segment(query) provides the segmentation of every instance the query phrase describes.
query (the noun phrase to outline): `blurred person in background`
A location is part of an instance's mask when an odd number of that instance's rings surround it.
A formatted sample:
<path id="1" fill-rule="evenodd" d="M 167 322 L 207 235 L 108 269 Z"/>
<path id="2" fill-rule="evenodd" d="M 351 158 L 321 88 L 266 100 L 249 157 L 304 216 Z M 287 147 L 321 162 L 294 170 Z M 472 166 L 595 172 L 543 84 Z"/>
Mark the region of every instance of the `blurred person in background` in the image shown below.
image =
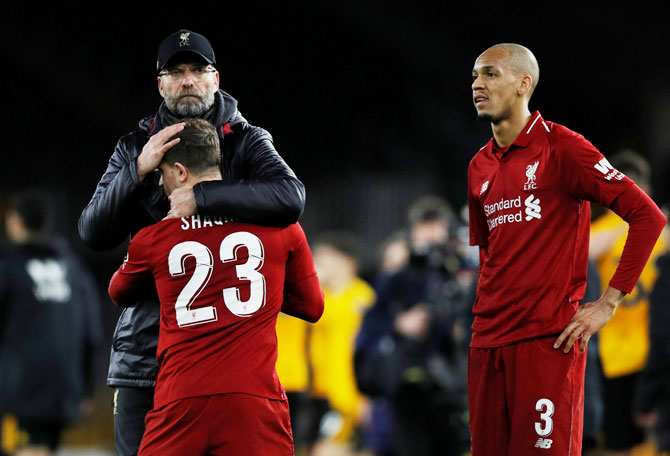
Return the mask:
<path id="1" fill-rule="evenodd" d="M 311 453 L 314 445 L 319 439 L 321 421 L 325 414 L 331 409 L 325 394 L 321 394 L 317 397 L 310 397 L 311 386 L 314 373 L 314 367 L 311 362 L 310 349 L 313 325 L 280 312 L 277 321 L 278 357 L 276 368 L 278 375 L 286 391 L 290 407 L 292 429 L 296 455 L 301 456 Z M 352 263 L 344 257 L 340 257 L 343 261 L 344 267 L 334 272 L 353 279 L 350 267 Z M 323 273 L 333 274 L 332 267 L 333 262 L 328 262 Z M 324 259 L 323 250 L 321 256 L 316 258 L 318 267 L 322 268 L 324 264 L 318 262 L 318 258 Z M 317 376 L 320 382 L 324 374 L 318 371 Z M 320 277 L 320 282 L 323 288 L 324 279 Z M 317 358 L 323 358 L 317 354 Z"/>
<path id="2" fill-rule="evenodd" d="M 395 425 L 392 407 L 387 397 L 373 392 L 373 396 L 369 396 L 369 420 L 363 428 L 363 438 L 365 447 L 371 451 L 377 456 L 392 456 L 396 454 Z M 390 235 L 381 245 L 379 257 L 379 267 L 373 282 L 373 287 L 377 296 L 382 295 L 395 274 L 406 266 L 410 253 L 408 242 L 408 236 L 405 230 L 400 230 Z M 368 347 L 361 346 L 369 341 L 370 326 L 376 323 L 369 318 L 370 308 L 363 317 L 362 327 L 357 336 L 355 355 Z"/>
<path id="3" fill-rule="evenodd" d="M 602 369 L 599 358 L 598 341 L 599 336 L 596 332 L 589 342 L 585 371 L 584 390 L 584 421 L 582 447 L 582 455 L 587 456 L 595 456 L 599 454 L 598 446 L 604 419 L 603 383 Z M 595 262 L 589 258 L 587 273 L 587 282 L 583 302 L 593 302 L 601 295 L 602 282 Z"/>
<path id="4" fill-rule="evenodd" d="M 48 455 L 56 451 L 60 444 L 61 436 L 67 425 L 91 411 L 94 385 L 95 351 L 100 341 L 101 328 L 100 311 L 100 298 L 92 276 L 75 255 L 64 240 L 53 236 L 54 210 L 53 203 L 45 191 L 29 190 L 14 197 L 5 218 L 5 225 L 10 244 L 0 250 L 0 420 L 1 454 L 22 455 Z"/>
<path id="5" fill-rule="evenodd" d="M 655 442 L 656 456 L 670 456 L 670 304 L 670 253 L 667 252 L 657 258 L 656 265 L 659 273 L 649 297 L 649 335 L 650 343 L 647 361 L 644 368 L 639 374 L 635 399 L 635 408 L 636 422 L 641 428 L 649 430 Z M 667 243 L 670 232 L 666 229 L 663 234 Z M 668 204 L 666 203 L 665 208 L 667 213 Z"/>
<path id="6" fill-rule="evenodd" d="M 380 257 L 379 268 L 373 282 L 374 289 L 378 292 L 385 289 L 392 277 L 400 270 L 405 267 L 409 259 L 410 253 L 408 242 L 408 235 L 403 229 L 394 233 L 383 242 L 380 250 L 381 254 Z"/>
<path id="7" fill-rule="evenodd" d="M 158 49 L 157 70 L 157 87 L 163 100 L 156 114 L 142 119 L 138 129 L 119 139 L 106 170 L 79 220 L 79 233 L 86 244 L 97 251 L 113 249 L 145 227 L 168 217 L 185 217 L 195 214 L 233 217 L 241 221 L 268 226 L 286 226 L 297 221 L 304 208 L 305 197 L 304 186 L 276 151 L 270 134 L 263 129 L 249 124 L 239 111 L 237 100 L 219 88 L 219 75 L 214 50 L 205 36 L 183 29 L 164 38 Z M 156 354 L 159 326 L 159 301 L 155 296 L 142 299 L 137 306 L 125 308 L 119 318 L 112 343 L 107 384 L 115 389 L 114 412 L 115 443 L 119 455 L 136 455 L 144 430 L 144 417 L 152 407 L 157 367 Z M 201 183 L 176 189 L 168 199 L 159 184 L 159 176 L 155 171 L 167 150 L 178 142 L 173 136 L 183 129 L 182 117 L 195 117 L 205 119 L 215 126 L 220 139 L 222 180 Z"/>
<path id="8" fill-rule="evenodd" d="M 285 389 L 288 400 L 295 451 L 297 456 L 304 456 L 308 454 L 310 426 L 310 419 L 308 406 L 308 391 L 310 383 L 310 368 L 308 360 L 308 338 L 311 331 L 311 325 L 301 319 L 296 318 L 281 312 L 277 318 L 276 330 L 278 343 L 278 356 L 276 366 L 277 374 Z"/>
<path id="9" fill-rule="evenodd" d="M 408 245 L 410 252 L 407 264 L 389 279 L 385 288 L 380 291 L 374 307 L 367 313 L 357 340 L 356 360 L 356 373 L 359 386 L 365 394 L 386 397 L 391 405 L 395 424 L 396 449 L 386 454 L 411 455 L 460 455 L 466 452 L 468 445 L 466 411 L 466 368 L 467 346 L 463 324 L 468 312 L 464 304 L 464 290 L 457 277 L 462 268 L 462 259 L 450 239 L 450 225 L 454 220 L 454 214 L 447 202 L 438 197 L 428 196 L 419 199 L 412 204 L 409 213 Z"/>
<path id="10" fill-rule="evenodd" d="M 634 397 L 641 371 L 646 363 L 649 351 L 649 295 L 657 278 L 656 259 L 669 250 L 665 236 L 661 236 L 656 243 L 633 291 L 626 296 L 609 323 L 602 328 L 599 335 L 598 349 L 604 375 L 603 391 L 604 397 L 604 446 L 606 455 L 621 456 L 629 455 L 635 446 L 644 442 L 645 432 L 634 421 Z M 610 277 L 618 266 L 628 233 L 628 224 L 609 209 L 605 214 L 592 223 L 589 256 L 595 261 L 601 276 Z M 612 165 L 634 181 L 649 195 L 651 190 L 651 169 L 647 161 L 639 154 L 630 150 L 624 150 L 609 159 Z"/>
<path id="11" fill-rule="evenodd" d="M 314 243 L 314 260 L 324 294 L 325 309 L 321 320 L 312 326 L 309 342 L 309 356 L 312 376 L 310 388 L 311 438 L 316 441 L 312 451 L 312 455 L 354 454 L 359 444 L 359 429 L 367 419 L 368 407 L 365 397 L 358 391 L 355 379 L 353 361 L 355 341 L 364 312 L 374 303 L 375 296 L 373 288 L 357 275 L 363 246 L 354 233 L 335 231 L 320 234 Z"/>

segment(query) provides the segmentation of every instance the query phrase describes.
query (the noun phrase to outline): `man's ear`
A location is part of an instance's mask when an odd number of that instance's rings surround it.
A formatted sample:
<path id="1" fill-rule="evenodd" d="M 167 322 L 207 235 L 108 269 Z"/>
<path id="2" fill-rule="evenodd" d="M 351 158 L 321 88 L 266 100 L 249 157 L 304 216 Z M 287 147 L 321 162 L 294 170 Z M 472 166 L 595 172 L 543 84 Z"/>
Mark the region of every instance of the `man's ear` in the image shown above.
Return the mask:
<path id="1" fill-rule="evenodd" d="M 162 79 L 159 75 L 157 78 L 158 86 L 158 90 L 161 97 L 165 97 L 163 95 L 162 83 Z"/>
<path id="2" fill-rule="evenodd" d="M 20 216 L 15 211 L 11 209 L 7 211 L 5 218 L 5 228 L 8 236 L 10 240 L 15 241 L 19 241 L 25 239 L 27 234 L 27 231 L 24 223 Z"/>
<path id="3" fill-rule="evenodd" d="M 525 96 L 526 95 L 531 91 L 532 85 L 532 79 L 530 75 L 524 75 L 522 79 L 521 80 L 518 90 L 519 95 Z"/>
<path id="4" fill-rule="evenodd" d="M 188 178 L 190 173 L 187 167 L 179 162 L 175 162 L 174 166 L 177 168 L 178 172 L 178 178 L 180 183 L 184 183 L 186 182 Z"/>

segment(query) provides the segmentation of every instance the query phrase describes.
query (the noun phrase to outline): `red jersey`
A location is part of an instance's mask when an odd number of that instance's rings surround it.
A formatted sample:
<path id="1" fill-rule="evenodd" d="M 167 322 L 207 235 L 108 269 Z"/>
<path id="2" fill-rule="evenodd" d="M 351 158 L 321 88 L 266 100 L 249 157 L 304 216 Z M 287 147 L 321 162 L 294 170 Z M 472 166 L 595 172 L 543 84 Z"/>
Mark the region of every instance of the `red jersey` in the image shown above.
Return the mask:
<path id="1" fill-rule="evenodd" d="M 664 219 L 652 201 L 629 179 L 611 166 L 601 153 L 582 136 L 560 125 L 543 120 L 539 112 L 534 112 L 526 127 L 507 149 L 501 150 L 492 140 L 477 153 L 470 163 L 468 174 L 468 189 L 470 244 L 480 246 L 480 272 L 477 297 L 473 308 L 474 318 L 471 346 L 478 348 L 498 347 L 529 338 L 560 334 L 574 314 L 585 290 L 589 240 L 590 210 L 589 200 L 610 208 L 619 196 L 626 193 L 624 208 L 612 208 L 627 220 L 634 217 L 638 206 L 652 215 L 651 247 L 660 233 Z M 646 238 L 640 252 L 629 252 L 625 269 L 609 284 L 628 293 L 635 284 L 650 251 L 645 253 L 647 242 Z"/>
<path id="2" fill-rule="evenodd" d="M 176 399 L 227 393 L 246 393 L 273 399 L 283 399 L 286 395 L 274 369 L 277 358 L 276 319 L 285 298 L 283 311 L 311 321 L 317 321 L 323 310 L 323 298 L 309 248 L 302 229 L 298 223 L 285 228 L 266 227 L 224 221 L 219 218 L 195 215 L 187 218 L 166 220 L 143 229 L 131 240 L 125 262 L 114 275 L 109 286 L 110 298 L 119 305 L 134 303 L 134 297 L 147 287 L 147 279 L 155 281 L 161 305 L 160 331 L 157 354 L 159 365 L 154 401 L 155 410 Z"/>

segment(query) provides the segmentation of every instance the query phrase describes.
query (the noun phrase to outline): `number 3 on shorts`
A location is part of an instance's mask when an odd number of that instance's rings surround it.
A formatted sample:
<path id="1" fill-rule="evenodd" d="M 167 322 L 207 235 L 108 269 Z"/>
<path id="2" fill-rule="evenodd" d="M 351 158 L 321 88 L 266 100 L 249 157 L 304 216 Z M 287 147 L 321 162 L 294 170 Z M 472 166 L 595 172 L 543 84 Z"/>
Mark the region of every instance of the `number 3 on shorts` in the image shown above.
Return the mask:
<path id="1" fill-rule="evenodd" d="M 555 411 L 553 402 L 550 400 L 545 398 L 541 398 L 536 403 L 536 410 L 542 413 L 540 415 L 541 422 L 535 422 L 535 430 L 539 436 L 543 437 L 547 436 L 551 434 L 553 430 L 553 422 L 552 417 Z"/>

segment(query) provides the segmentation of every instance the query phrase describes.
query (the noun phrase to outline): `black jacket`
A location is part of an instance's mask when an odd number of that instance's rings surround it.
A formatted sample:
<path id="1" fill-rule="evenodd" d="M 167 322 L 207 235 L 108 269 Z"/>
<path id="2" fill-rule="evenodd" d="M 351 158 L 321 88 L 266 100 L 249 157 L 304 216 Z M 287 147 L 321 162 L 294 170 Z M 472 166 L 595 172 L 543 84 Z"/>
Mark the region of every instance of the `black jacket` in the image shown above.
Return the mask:
<path id="1" fill-rule="evenodd" d="M 649 324 L 650 348 L 647 362 L 639 378 L 635 398 L 635 408 L 638 413 L 647 413 L 655 410 L 665 414 L 670 414 L 670 385 L 668 381 L 670 377 L 670 326 L 670 254 L 666 253 L 656 259 L 656 265 L 658 269 L 658 275 L 649 298 Z"/>
<path id="2" fill-rule="evenodd" d="M 101 327 L 99 308 L 100 299 L 93 277 L 81 264 L 64 242 L 57 243 L 31 243 L 9 246 L 0 251 L 0 414 L 10 412 L 22 418 L 60 421 L 66 423 L 78 416 L 80 400 L 93 393 L 96 349 L 100 341 Z"/>
<path id="3" fill-rule="evenodd" d="M 453 264 L 460 269 L 460 259 L 452 252 L 446 254 L 435 249 L 431 254 L 423 255 L 411 254 L 408 265 L 385 281 L 378 291 L 376 304 L 365 314 L 356 342 L 354 361 L 354 369 L 359 390 L 371 396 L 385 396 L 391 399 L 401 393 L 404 388 L 414 388 L 419 381 L 422 389 L 441 401 L 460 407 L 464 406 L 466 382 L 465 364 L 467 351 L 467 341 L 455 337 L 454 329 L 466 313 L 463 290 L 455 279 L 454 271 L 446 270 L 447 258 L 454 260 Z M 408 310 L 418 303 L 426 304 L 431 317 L 431 324 L 424 339 L 412 341 L 394 330 L 394 321 L 399 314 Z M 421 379 L 408 380 L 412 374 L 422 373 Z"/>
<path id="4" fill-rule="evenodd" d="M 217 112 L 214 122 L 221 140 L 222 158 L 221 168 L 223 180 L 203 182 L 194 187 L 198 214 L 225 215 L 256 224 L 275 226 L 285 226 L 297 221 L 303 210 L 305 198 L 304 186 L 275 150 L 270 134 L 261 128 L 250 125 L 237 110 L 237 101 L 225 92 L 219 91 L 216 97 Z M 163 129 L 159 115 L 140 120 L 140 129 L 120 139 L 90 202 L 81 215 L 79 222 L 79 232 L 85 243 L 94 249 L 101 250 L 114 248 L 144 227 L 160 221 L 169 209 L 169 203 L 159 183 L 159 177 L 153 173 L 140 182 L 137 173 L 136 160 L 150 136 Z M 159 307 L 155 294 L 124 310 L 115 330 L 108 374 L 108 386 L 153 386 L 157 370 L 156 355 Z"/>

